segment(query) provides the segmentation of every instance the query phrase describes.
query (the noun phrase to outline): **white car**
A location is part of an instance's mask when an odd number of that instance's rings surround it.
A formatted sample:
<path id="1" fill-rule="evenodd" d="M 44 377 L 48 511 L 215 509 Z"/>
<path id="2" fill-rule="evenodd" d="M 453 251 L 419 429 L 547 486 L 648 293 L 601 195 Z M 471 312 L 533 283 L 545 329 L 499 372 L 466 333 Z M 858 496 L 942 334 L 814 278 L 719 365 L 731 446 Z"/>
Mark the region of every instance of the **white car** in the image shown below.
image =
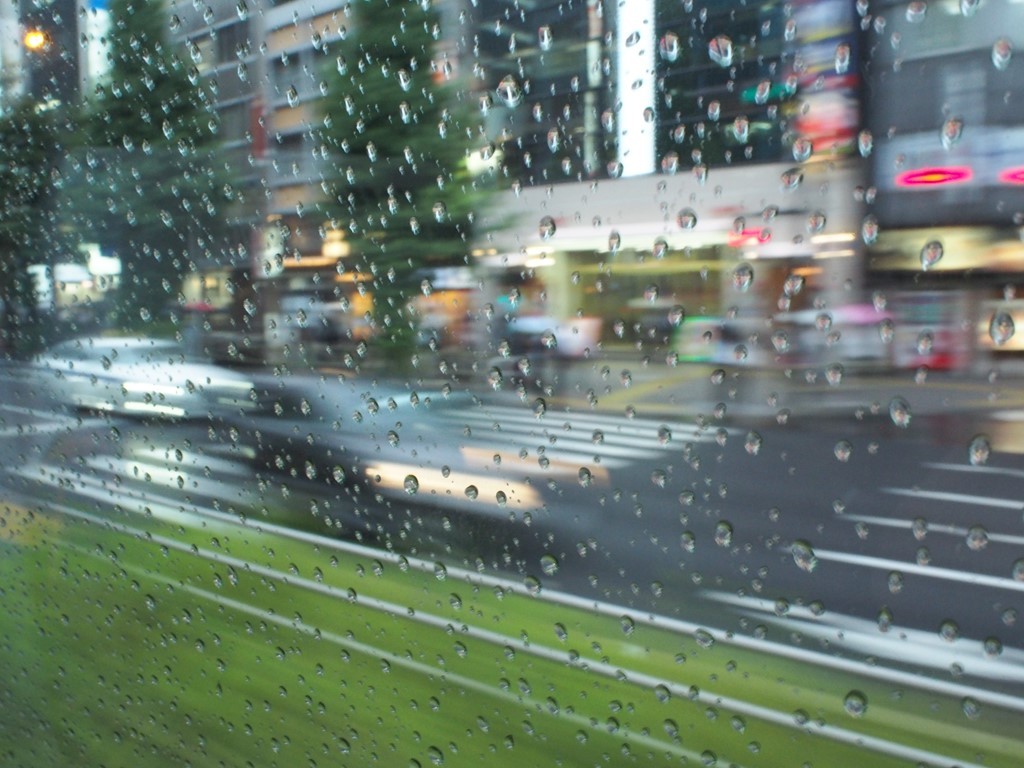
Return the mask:
<path id="1" fill-rule="evenodd" d="M 242 374 L 210 363 L 187 358 L 181 346 L 170 340 L 129 337 L 85 337 L 60 342 L 35 358 L 35 366 L 58 399 L 71 407 L 137 416 L 151 416 L 180 419 L 203 416 L 219 409 L 252 410 L 257 404 L 253 381 Z"/>

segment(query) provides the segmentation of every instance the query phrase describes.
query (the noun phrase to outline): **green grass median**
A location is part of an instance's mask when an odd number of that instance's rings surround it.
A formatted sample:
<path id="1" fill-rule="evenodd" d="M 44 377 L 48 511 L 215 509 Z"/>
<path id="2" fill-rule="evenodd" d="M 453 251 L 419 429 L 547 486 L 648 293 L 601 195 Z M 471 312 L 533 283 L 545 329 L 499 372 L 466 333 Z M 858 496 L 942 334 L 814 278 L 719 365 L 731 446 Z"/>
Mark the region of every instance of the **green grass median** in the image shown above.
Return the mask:
<path id="1" fill-rule="evenodd" d="M 992 705 L 973 707 L 961 697 L 855 670 L 813 664 L 722 634 L 553 594 L 543 583 L 474 573 L 298 532 L 218 522 L 182 522 L 72 508 L 44 511 L 2 504 L 0 579 L 7 608 L 1 631 L 4 717 L 0 725 L 0 754 L 3 764 L 109 766 L 527 765 L 910 766 L 921 764 L 1017 766 L 1024 742 L 1018 734 L 1019 712 Z"/>

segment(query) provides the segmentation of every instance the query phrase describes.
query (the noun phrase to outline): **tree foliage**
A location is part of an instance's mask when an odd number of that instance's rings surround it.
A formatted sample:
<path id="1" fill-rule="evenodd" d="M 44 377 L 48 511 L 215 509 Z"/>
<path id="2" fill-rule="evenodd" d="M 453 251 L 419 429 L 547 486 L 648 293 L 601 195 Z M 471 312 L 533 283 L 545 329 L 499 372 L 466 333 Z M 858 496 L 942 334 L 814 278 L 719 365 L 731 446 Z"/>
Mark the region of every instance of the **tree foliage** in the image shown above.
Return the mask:
<path id="1" fill-rule="evenodd" d="M 122 288 L 118 303 L 126 320 L 157 311 L 176 297 L 193 254 L 210 249 L 226 218 L 226 173 L 215 162 L 218 124 L 211 93 L 189 61 L 187 50 L 175 50 L 168 40 L 168 13 L 163 3 L 146 0 L 112 0 L 110 10 L 112 28 L 109 35 L 110 69 L 106 78 L 84 102 L 82 139 L 63 171 L 67 196 L 66 216 L 85 239 L 94 239 L 122 260 Z"/>
<path id="2" fill-rule="evenodd" d="M 420 289 L 422 268 L 465 263 L 472 236 L 473 212 L 482 204 L 482 192 L 466 172 L 466 153 L 478 141 L 467 119 L 469 113 L 449 77 L 448 65 L 436 47 L 441 34 L 438 15 L 428 4 L 407 0 L 360 0 L 352 5 L 352 31 L 331 51 L 337 55 L 330 60 L 323 136 L 332 153 L 335 170 L 328 209 L 350 243 L 355 267 L 372 275 L 375 317 L 384 344 L 407 347 L 415 321 L 406 304 Z"/>
<path id="3" fill-rule="evenodd" d="M 0 300 L 2 307 L 0 347 L 16 354 L 31 351 L 40 340 L 36 337 L 36 298 L 28 270 L 29 265 L 43 260 L 43 256 L 54 248 L 56 235 L 52 217 L 53 173 L 59 146 L 53 115 L 38 111 L 32 101 L 24 101 L 0 116 L 0 144 L 3 148 L 3 160 L 0 164 Z"/>

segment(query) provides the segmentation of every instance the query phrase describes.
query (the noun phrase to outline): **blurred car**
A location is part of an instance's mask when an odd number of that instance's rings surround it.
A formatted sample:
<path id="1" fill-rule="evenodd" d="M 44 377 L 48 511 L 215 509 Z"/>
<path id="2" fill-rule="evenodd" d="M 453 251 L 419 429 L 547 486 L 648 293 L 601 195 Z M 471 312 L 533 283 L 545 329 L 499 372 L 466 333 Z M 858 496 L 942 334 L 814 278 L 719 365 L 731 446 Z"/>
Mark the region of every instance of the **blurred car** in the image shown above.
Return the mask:
<path id="1" fill-rule="evenodd" d="M 249 378 L 237 372 L 186 356 L 183 348 L 174 341 L 131 337 L 86 337 L 63 341 L 37 356 L 34 362 L 44 381 L 60 401 L 71 407 L 136 416 L 151 416 L 182 419 L 206 415 L 215 410 L 234 409 L 251 410 L 257 406 L 254 384 Z"/>

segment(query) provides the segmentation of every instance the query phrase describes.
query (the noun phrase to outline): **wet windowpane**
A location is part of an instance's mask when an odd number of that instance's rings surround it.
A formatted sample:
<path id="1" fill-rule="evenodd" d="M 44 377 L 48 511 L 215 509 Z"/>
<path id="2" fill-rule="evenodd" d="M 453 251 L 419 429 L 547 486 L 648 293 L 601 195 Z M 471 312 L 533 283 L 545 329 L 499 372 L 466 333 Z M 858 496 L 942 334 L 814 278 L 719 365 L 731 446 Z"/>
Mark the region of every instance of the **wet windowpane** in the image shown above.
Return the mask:
<path id="1" fill-rule="evenodd" d="M 1015 2 L 679 2 L 331 1 L 23 2 L 0 6 L 0 383 L 0 588 L 6 611 L 0 634 L 0 751 L 9 765 L 398 765 L 1017 766 L 1020 762 L 1022 532 L 1020 270 L 1024 218 L 1020 65 L 1012 37 L 1023 13 Z"/>

